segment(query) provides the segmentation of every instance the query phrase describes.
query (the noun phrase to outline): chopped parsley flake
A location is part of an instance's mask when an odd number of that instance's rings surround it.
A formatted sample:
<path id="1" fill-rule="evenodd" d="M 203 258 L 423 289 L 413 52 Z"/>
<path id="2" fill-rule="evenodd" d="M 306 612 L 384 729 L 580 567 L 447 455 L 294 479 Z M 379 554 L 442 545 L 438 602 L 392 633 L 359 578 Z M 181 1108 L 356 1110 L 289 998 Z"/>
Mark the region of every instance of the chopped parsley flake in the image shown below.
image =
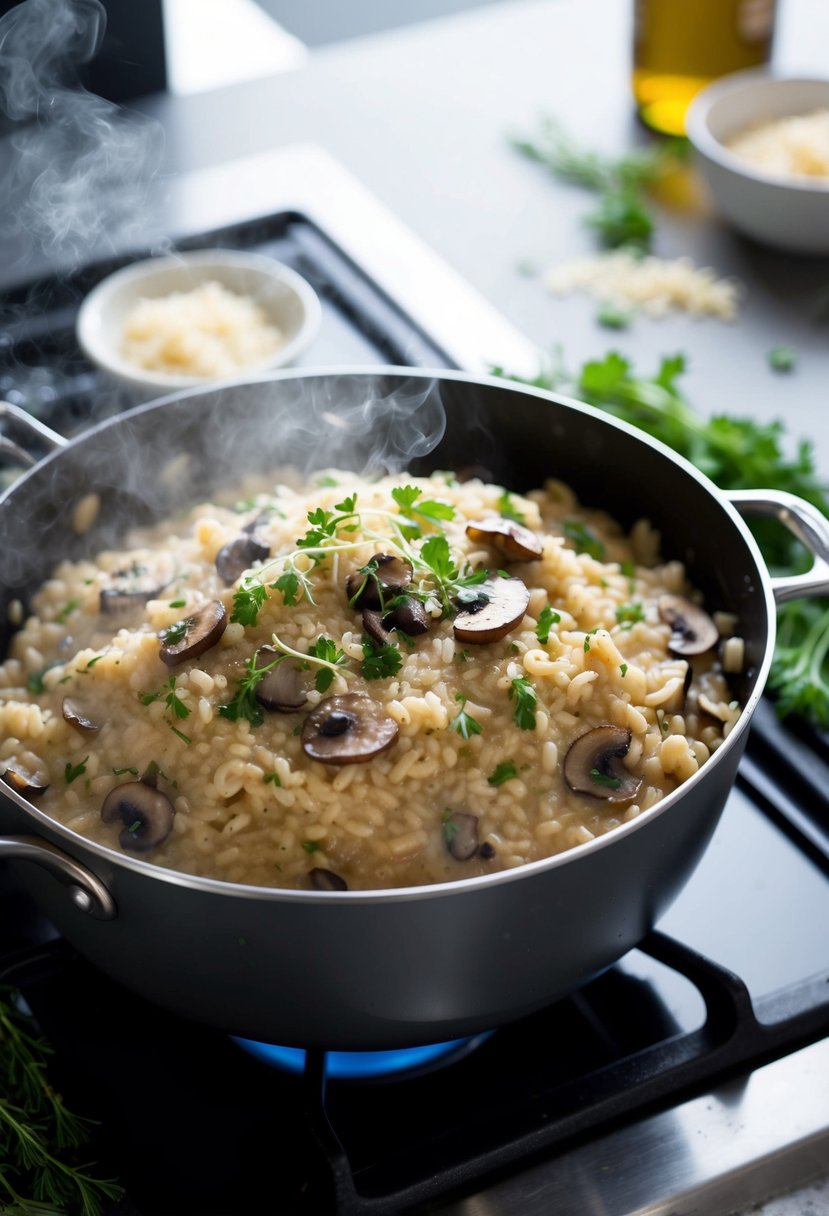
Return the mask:
<path id="1" fill-rule="evenodd" d="M 464 740 L 468 740 L 472 735 L 482 734 L 482 728 L 480 723 L 464 710 L 468 699 L 464 693 L 455 693 L 455 700 L 460 703 L 460 710 L 456 716 L 449 725 L 450 729 L 457 732 Z"/>
<path id="2" fill-rule="evenodd" d="M 553 610 L 548 603 L 543 609 L 539 617 L 535 630 L 537 638 L 540 644 L 545 645 L 548 641 L 552 625 L 560 622 L 561 618 L 559 613 Z"/>
<path id="3" fill-rule="evenodd" d="M 268 771 L 263 774 L 263 779 L 264 783 L 270 783 L 278 787 L 282 786 L 281 780 L 277 772 L 273 771 Z"/>
<path id="4" fill-rule="evenodd" d="M 318 841 L 310 840 L 302 842 L 302 847 L 307 853 L 312 854 L 318 851 L 321 846 Z"/>
<path id="5" fill-rule="evenodd" d="M 487 778 L 489 784 L 495 786 L 499 786 L 509 780 L 517 777 L 518 773 L 517 767 L 513 761 L 505 761 L 498 764 L 491 774 Z"/>
<path id="6" fill-rule="evenodd" d="M 585 553 L 599 561 L 603 560 L 605 555 L 605 547 L 601 540 L 581 521 L 573 519 L 565 519 L 562 526 L 565 537 L 571 542 L 579 555 Z"/>
<path id="7" fill-rule="evenodd" d="M 64 777 L 67 784 L 71 784 L 73 782 L 86 771 L 86 766 L 89 756 L 87 755 L 80 763 L 74 766 L 68 760 L 65 766 L 64 773 Z"/>
<path id="8" fill-rule="evenodd" d="M 402 665 L 403 659 L 398 649 L 390 643 L 378 644 L 368 637 L 364 635 L 362 645 L 364 658 L 361 665 L 361 673 L 367 680 L 391 677 L 397 673 Z"/>
<path id="9" fill-rule="evenodd" d="M 504 518 L 510 519 L 521 524 L 525 523 L 526 517 L 518 508 L 509 492 L 504 490 L 496 501 L 496 507 L 500 515 Z"/>
<path id="10" fill-rule="evenodd" d="M 633 624 L 645 621 L 645 615 L 641 601 L 634 601 L 616 606 L 616 617 L 617 623 L 627 628 L 632 628 Z"/>
<path id="11" fill-rule="evenodd" d="M 594 767 L 590 769 L 590 778 L 593 783 L 600 786 L 614 790 L 619 789 L 622 783 L 620 778 L 611 776 Z"/>
<path id="12" fill-rule="evenodd" d="M 68 618 L 79 606 L 79 601 L 73 598 L 68 601 L 54 619 L 58 623 L 62 624 L 66 622 Z"/>
<path id="13" fill-rule="evenodd" d="M 536 710 L 538 698 L 535 690 L 526 677 L 520 677 L 512 680 L 509 691 L 509 698 L 515 700 L 515 707 L 513 715 L 513 720 L 521 729 L 534 730 L 536 725 Z"/>

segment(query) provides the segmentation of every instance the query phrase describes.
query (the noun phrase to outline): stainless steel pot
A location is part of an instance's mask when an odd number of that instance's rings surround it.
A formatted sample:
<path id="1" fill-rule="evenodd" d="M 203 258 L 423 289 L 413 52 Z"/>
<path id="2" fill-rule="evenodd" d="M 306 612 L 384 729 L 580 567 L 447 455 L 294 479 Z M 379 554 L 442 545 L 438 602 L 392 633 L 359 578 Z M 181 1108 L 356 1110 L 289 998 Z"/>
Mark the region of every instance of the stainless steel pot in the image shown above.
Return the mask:
<path id="1" fill-rule="evenodd" d="M 738 613 L 748 664 L 737 691 L 745 712 L 726 742 L 691 780 L 637 819 L 568 853 L 491 876 L 424 888 L 369 892 L 327 892 L 262 889 L 185 876 L 85 841 L 8 789 L 0 803 L 0 852 L 61 932 L 88 958 L 124 985 L 183 1015 L 247 1037 L 297 1045 L 362 1050 L 419 1044 L 476 1032 L 522 1016 L 585 982 L 640 942 L 681 889 L 707 846 L 729 793 L 773 653 L 776 600 L 829 592 L 829 526 L 815 509 L 790 495 L 768 492 L 724 495 L 692 467 L 646 436 L 585 405 L 502 381 L 392 368 L 366 371 L 292 372 L 249 383 L 187 393 L 134 409 L 68 443 L 40 428 L 31 438 L 55 447 L 0 498 L 2 604 L 28 596 L 61 558 L 74 559 L 114 543 L 129 525 L 170 513 L 249 472 L 292 462 L 306 468 L 394 465 L 414 471 L 482 465 L 496 482 L 520 491 L 559 476 L 589 505 L 605 507 L 626 525 L 646 515 L 663 531 L 663 552 L 683 559 L 710 604 Z M 771 579 L 739 512 L 774 515 L 795 532 L 817 556 L 811 573 L 796 578 Z M 88 532 L 74 531 L 78 501 L 94 490 L 102 507 Z"/>

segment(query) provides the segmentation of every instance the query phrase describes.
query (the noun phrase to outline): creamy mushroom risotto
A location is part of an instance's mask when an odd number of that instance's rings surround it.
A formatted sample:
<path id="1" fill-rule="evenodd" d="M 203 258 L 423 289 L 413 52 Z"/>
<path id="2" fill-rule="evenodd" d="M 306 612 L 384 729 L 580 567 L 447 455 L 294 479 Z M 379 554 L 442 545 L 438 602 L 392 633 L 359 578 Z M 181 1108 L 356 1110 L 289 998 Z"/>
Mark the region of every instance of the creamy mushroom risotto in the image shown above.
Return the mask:
<path id="1" fill-rule="evenodd" d="M 636 816 L 695 773 L 740 716 L 723 671 L 739 671 L 743 652 L 734 619 L 702 605 L 679 562 L 660 558 L 658 534 L 643 520 L 627 536 L 609 516 L 584 508 L 559 481 L 522 496 L 475 479 L 459 484 L 451 474 L 369 480 L 334 471 L 299 489 L 286 484 L 231 506 L 200 504 L 186 517 L 131 534 L 122 549 L 59 567 L 36 595 L 0 671 L 0 767 L 7 783 L 84 837 L 172 869 L 247 884 L 332 890 L 381 888 L 449 881 L 514 867 L 582 844 Z"/>

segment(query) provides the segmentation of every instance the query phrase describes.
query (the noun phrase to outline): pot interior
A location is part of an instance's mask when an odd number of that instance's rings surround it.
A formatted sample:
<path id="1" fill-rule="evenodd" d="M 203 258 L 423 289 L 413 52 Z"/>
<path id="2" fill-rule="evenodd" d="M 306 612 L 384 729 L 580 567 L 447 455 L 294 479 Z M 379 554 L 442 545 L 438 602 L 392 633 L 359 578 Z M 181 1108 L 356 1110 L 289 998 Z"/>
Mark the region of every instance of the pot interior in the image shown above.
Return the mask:
<path id="1" fill-rule="evenodd" d="M 511 383 L 402 370 L 388 372 L 294 373 L 191 393 L 140 407 L 100 425 L 36 466 L 0 500 L 3 648 L 8 642 L 7 606 L 15 598 L 25 601 L 58 563 L 114 546 L 130 527 L 180 512 L 188 505 L 232 487 L 248 474 L 271 474 L 289 465 L 304 473 L 335 466 L 361 473 L 409 470 L 416 475 L 439 469 L 468 470 L 508 489 L 526 491 L 553 477 L 568 483 L 585 506 L 605 508 L 626 528 L 645 516 L 662 532 L 662 557 L 682 559 L 709 608 L 736 612 L 747 649 L 746 673 L 734 686 L 742 702 L 751 692 L 768 643 L 769 624 L 763 576 L 742 531 L 710 487 L 641 435 L 630 433 L 610 419 L 548 394 L 535 394 Z M 81 528 L 88 506 L 91 493 L 98 511 L 88 527 Z"/>

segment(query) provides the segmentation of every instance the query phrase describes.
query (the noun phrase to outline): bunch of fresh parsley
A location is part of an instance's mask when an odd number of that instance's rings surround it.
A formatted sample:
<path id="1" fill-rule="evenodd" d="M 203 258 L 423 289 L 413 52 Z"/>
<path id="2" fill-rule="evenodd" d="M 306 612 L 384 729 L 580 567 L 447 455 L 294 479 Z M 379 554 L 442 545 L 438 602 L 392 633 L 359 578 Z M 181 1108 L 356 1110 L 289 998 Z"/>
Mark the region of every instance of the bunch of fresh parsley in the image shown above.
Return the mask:
<path id="1" fill-rule="evenodd" d="M 693 409 L 676 384 L 686 365 L 681 355 L 663 359 L 654 376 L 638 376 L 624 356 L 611 352 L 600 360 L 586 362 L 576 375 L 569 374 L 557 361 L 531 380 L 518 377 L 507 377 L 542 388 L 564 391 L 642 429 L 689 460 L 723 489 L 780 489 L 800 496 L 829 517 L 829 489 L 817 474 L 812 447 L 807 439 L 792 444 L 781 421 L 763 422 L 722 414 L 706 418 Z M 769 682 L 780 716 L 796 713 L 817 726 L 829 726 L 829 601 L 809 600 L 784 605 L 778 612 L 779 638 Z M 751 520 L 751 525 L 769 568 L 775 573 L 793 573 L 807 568 L 811 558 L 789 532 L 772 520 Z M 505 375 L 503 369 L 493 368 L 495 374 Z"/>

